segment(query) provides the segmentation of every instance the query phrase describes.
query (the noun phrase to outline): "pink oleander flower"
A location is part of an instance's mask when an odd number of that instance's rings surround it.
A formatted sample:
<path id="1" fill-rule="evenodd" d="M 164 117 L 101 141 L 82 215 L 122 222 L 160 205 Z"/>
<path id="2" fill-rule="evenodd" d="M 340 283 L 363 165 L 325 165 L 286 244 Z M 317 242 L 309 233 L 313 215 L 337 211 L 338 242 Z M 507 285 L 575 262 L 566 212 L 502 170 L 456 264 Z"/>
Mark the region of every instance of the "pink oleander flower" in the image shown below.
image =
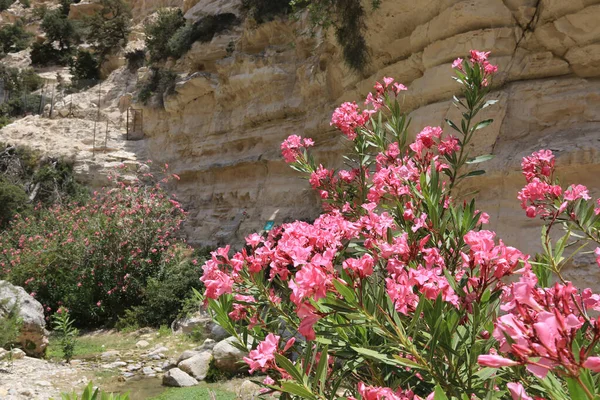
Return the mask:
<path id="1" fill-rule="evenodd" d="M 260 343 L 255 350 L 250 351 L 249 356 L 242 359 L 248 364 L 250 368 L 249 372 L 251 374 L 258 370 L 265 372 L 274 366 L 275 360 L 275 355 L 280 338 L 272 333 L 269 333 L 263 342 Z"/>
<path id="2" fill-rule="evenodd" d="M 589 195 L 588 189 L 583 185 L 578 184 L 576 185 L 570 185 L 564 193 L 564 199 L 570 201 L 574 201 L 580 198 L 586 200 L 590 200 L 591 198 Z"/>
<path id="3" fill-rule="evenodd" d="M 529 156 L 522 159 L 521 167 L 524 175 L 528 183 L 535 177 L 543 179 L 551 176 L 554 170 L 555 164 L 555 159 L 551 150 L 540 150 L 535 152 Z"/>
<path id="4" fill-rule="evenodd" d="M 362 127 L 368 120 L 373 111 L 365 110 L 361 112 L 355 102 L 345 102 L 336 109 L 333 114 L 330 125 L 334 125 L 345 135 L 351 140 L 356 139 L 356 129 Z"/>
<path id="5" fill-rule="evenodd" d="M 452 64 L 452 68 L 457 69 L 462 71 L 463 69 L 462 65 L 463 61 L 463 59 L 459 57 L 460 58 L 455 59 Z"/>
<path id="6" fill-rule="evenodd" d="M 512 397 L 512 400 L 533 400 L 532 397 L 528 396 L 524 388 L 521 383 L 515 382 L 510 382 L 512 383 L 507 383 L 507 387 Z"/>
<path id="7" fill-rule="evenodd" d="M 374 261 L 373 257 L 368 254 L 364 254 L 361 258 L 357 259 L 352 258 L 346 259 L 343 263 L 343 268 L 350 271 L 355 274 L 361 279 L 369 276 L 373 274 Z"/>
<path id="8" fill-rule="evenodd" d="M 600 247 L 597 247 L 594 251 L 594 253 L 596 257 L 596 261 L 599 267 L 600 265 Z"/>
<path id="9" fill-rule="evenodd" d="M 408 397 L 407 395 L 399 394 L 395 393 L 392 389 L 384 387 L 368 386 L 363 383 L 364 382 L 359 382 L 358 387 L 358 391 L 361 396 L 363 400 L 405 400 L 409 399 L 412 400 L 413 396 Z"/>
<path id="10" fill-rule="evenodd" d="M 474 50 L 470 50 L 470 58 L 473 63 L 481 63 L 486 62 L 490 53 L 489 51 L 487 52 Z"/>
<path id="11" fill-rule="evenodd" d="M 296 162 L 301 154 L 301 150 L 313 146 L 314 144 L 313 140 L 309 138 L 302 139 L 299 135 L 291 135 L 280 145 L 281 149 L 285 162 L 290 163 Z"/>

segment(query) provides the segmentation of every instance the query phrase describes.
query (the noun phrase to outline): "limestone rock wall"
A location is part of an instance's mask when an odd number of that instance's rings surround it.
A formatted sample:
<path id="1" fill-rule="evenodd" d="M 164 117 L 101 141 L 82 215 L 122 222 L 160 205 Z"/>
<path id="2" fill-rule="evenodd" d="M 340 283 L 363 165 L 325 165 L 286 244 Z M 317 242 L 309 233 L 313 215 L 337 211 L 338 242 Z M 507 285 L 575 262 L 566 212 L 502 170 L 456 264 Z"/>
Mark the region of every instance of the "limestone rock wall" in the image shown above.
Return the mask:
<path id="1" fill-rule="evenodd" d="M 181 73 L 182 81 L 177 84 L 176 94 L 165 98 L 165 110 L 144 108 L 144 122 L 149 158 L 168 162 L 181 179 L 174 189 L 191 213 L 187 228 L 193 244 L 240 243 L 246 234 L 258 230 L 274 214 L 278 223 L 297 218 L 312 218 L 318 215 L 318 203 L 308 184 L 282 162 L 278 144 L 291 133 L 314 137 L 317 158 L 327 165 L 339 165 L 345 140 L 328 125 L 334 106 L 343 101 L 363 99 L 376 80 L 387 74 L 410 87 L 403 104 L 414 120 L 410 126 L 414 133 L 426 125 L 440 124 L 455 112 L 448 101 L 460 88 L 451 78 L 450 61 L 475 49 L 492 51 L 492 61 L 501 66 L 492 95 L 500 101 L 488 112 L 496 121 L 476 138 L 475 152 L 491 152 L 497 157 L 483 166 L 489 173 L 469 182 L 468 187 L 477 189 L 481 208 L 491 214 L 491 225 L 507 243 L 528 251 L 538 250 L 539 224 L 525 217 L 515 197 L 524 181 L 520 174 L 520 158 L 542 147 L 555 151 L 562 181 L 587 184 L 595 196 L 600 195 L 600 79 L 600 0 L 383 0 L 379 9 L 369 14 L 366 34 L 372 61 L 364 76 L 351 72 L 343 63 L 338 46 L 327 32 L 308 36 L 306 23 L 277 20 L 259 26 L 247 19 L 241 25 L 214 38 L 210 43 L 196 43 L 186 57 L 168 65 Z M 237 5 L 233 0 L 199 0 L 192 8 L 213 13 L 228 12 Z M 578 269 L 582 278 L 591 271 Z"/>

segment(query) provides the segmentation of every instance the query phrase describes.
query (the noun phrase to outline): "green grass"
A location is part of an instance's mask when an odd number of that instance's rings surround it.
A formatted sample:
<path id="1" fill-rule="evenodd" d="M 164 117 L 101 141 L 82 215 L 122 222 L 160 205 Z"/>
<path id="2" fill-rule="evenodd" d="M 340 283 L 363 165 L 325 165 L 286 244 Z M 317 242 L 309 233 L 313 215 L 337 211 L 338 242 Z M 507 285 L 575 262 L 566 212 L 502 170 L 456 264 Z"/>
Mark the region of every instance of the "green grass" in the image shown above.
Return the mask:
<path id="1" fill-rule="evenodd" d="M 208 389 L 210 388 L 199 386 L 201 387 L 175 388 L 170 388 L 158 396 L 148 400 L 211 400 L 212 398 L 209 393 L 209 390 L 214 393 L 216 400 L 234 400 L 236 397 L 234 393 L 218 389 Z"/>

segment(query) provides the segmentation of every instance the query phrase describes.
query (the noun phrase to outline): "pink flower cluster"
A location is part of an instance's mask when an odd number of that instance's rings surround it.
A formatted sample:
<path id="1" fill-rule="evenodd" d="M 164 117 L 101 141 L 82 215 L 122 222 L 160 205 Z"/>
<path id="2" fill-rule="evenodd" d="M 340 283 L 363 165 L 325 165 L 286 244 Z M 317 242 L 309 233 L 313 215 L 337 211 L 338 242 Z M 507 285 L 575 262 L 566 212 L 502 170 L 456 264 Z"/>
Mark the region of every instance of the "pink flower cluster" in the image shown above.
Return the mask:
<path id="1" fill-rule="evenodd" d="M 306 138 L 302 139 L 299 135 L 290 135 L 281 145 L 281 149 L 285 162 L 290 163 L 296 162 L 302 153 L 300 152 L 303 150 L 314 145 L 314 143 L 311 138 Z"/>
<path id="2" fill-rule="evenodd" d="M 366 385 L 362 382 L 358 382 L 358 392 L 363 400 L 421 400 L 421 397 L 417 396 L 410 390 L 405 391 L 400 389 L 394 391 L 388 387 L 370 386 Z M 433 394 L 425 399 L 428 400 L 433 400 Z M 349 400 L 357 400 L 353 397 L 348 397 Z"/>
<path id="3" fill-rule="evenodd" d="M 503 297 L 505 301 L 501 308 L 508 313 L 497 318 L 493 335 L 499 343 L 501 352 L 512 355 L 514 359 L 510 359 L 497 355 L 479 355 L 479 364 L 496 368 L 521 364 L 526 365 L 528 371 L 543 379 L 549 371 L 559 368 L 569 376 L 579 376 L 579 368 L 589 368 L 596 372 L 600 372 L 600 357 L 590 356 L 589 352 L 600 338 L 600 326 L 597 320 L 590 319 L 587 315 L 586 310 L 600 311 L 600 296 L 592 294 L 589 288 L 580 293 L 570 282 L 564 285 L 557 283 L 551 288 L 539 288 L 534 274 L 528 271 L 523 273 L 520 280 L 512 284 L 506 289 Z M 591 348 L 581 348 L 577 354 L 574 353 L 574 339 L 581 333 L 591 335 L 592 343 Z M 579 332 L 586 322 L 586 332 Z"/>
<path id="4" fill-rule="evenodd" d="M 278 369 L 278 368 L 275 362 L 275 354 L 278 353 L 282 354 L 288 351 L 295 343 L 295 338 L 289 339 L 280 351 L 278 349 L 280 338 L 281 337 L 270 333 L 266 336 L 265 340 L 258 344 L 257 348 L 249 352 L 248 356 L 243 358 L 245 362 L 249 365 L 251 374 L 257 371 L 265 372 L 269 370 Z"/>
<path id="5" fill-rule="evenodd" d="M 528 217 L 533 218 L 539 215 L 543 218 L 555 218 L 567 209 L 569 203 L 579 199 L 590 200 L 588 189 L 582 185 L 571 185 L 563 192 L 562 187 L 554 183 L 553 177 L 555 165 L 555 161 L 554 156 L 550 150 L 541 150 L 527 157 L 524 157 L 521 166 L 527 182 L 526 186 L 519 192 L 517 197 L 521 203 L 521 207 L 525 210 Z"/>
<path id="6" fill-rule="evenodd" d="M 487 86 L 489 83 L 488 78 L 490 76 L 498 71 L 498 67 L 490 63 L 488 59 L 490 52 L 471 50 L 469 59 L 471 68 L 478 67 L 482 71 L 483 75 L 482 86 Z M 461 71 L 464 71 L 463 58 L 457 58 L 452 64 L 452 68 L 455 68 Z"/>
<path id="7" fill-rule="evenodd" d="M 364 110 L 360 111 L 356 102 L 346 102 L 337 107 L 333 114 L 330 125 L 335 126 L 345 135 L 351 140 L 355 139 L 357 135 L 356 130 L 359 128 L 363 127 L 370 117 L 373 112 L 372 110 Z"/>

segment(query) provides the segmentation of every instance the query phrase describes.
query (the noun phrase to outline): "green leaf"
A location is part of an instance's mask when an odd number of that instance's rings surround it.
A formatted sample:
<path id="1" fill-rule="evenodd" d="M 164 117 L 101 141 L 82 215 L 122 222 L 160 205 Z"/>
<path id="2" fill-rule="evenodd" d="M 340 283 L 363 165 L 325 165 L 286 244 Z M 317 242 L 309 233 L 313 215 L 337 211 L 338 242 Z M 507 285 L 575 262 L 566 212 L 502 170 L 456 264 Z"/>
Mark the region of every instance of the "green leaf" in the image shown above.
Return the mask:
<path id="1" fill-rule="evenodd" d="M 304 377 L 303 375 L 290 360 L 289 360 L 284 356 L 280 354 L 275 354 L 276 362 L 277 365 L 285 370 L 298 382 L 302 384 L 304 383 Z"/>
<path id="2" fill-rule="evenodd" d="M 442 388 L 438 385 L 436 385 L 434 393 L 434 400 L 448 400 L 448 398 Z"/>
<path id="3" fill-rule="evenodd" d="M 586 399 L 588 398 L 584 390 L 577 381 L 576 379 L 572 378 L 566 378 L 568 388 L 571 399 Z"/>
<path id="4" fill-rule="evenodd" d="M 281 386 L 281 391 L 299 396 L 303 398 L 310 399 L 317 399 L 317 397 L 307 388 L 290 381 L 284 381 Z"/>
<path id="5" fill-rule="evenodd" d="M 446 123 L 455 130 L 460 133 L 463 133 L 457 125 L 449 119 L 445 119 Z"/>
<path id="6" fill-rule="evenodd" d="M 488 126 L 492 123 L 493 123 L 493 119 L 488 119 L 483 121 L 482 121 L 477 124 L 474 128 L 474 130 L 478 130 L 484 128 Z"/>
<path id="7" fill-rule="evenodd" d="M 352 305 L 356 304 L 356 300 L 355 293 L 345 284 L 338 280 L 334 280 L 333 283 L 335 287 L 339 294 L 343 297 L 345 301 Z"/>
<path id="8" fill-rule="evenodd" d="M 494 155 L 488 154 L 486 155 L 482 155 L 466 161 L 467 164 L 475 164 L 483 162 L 488 161 L 494 158 Z"/>

